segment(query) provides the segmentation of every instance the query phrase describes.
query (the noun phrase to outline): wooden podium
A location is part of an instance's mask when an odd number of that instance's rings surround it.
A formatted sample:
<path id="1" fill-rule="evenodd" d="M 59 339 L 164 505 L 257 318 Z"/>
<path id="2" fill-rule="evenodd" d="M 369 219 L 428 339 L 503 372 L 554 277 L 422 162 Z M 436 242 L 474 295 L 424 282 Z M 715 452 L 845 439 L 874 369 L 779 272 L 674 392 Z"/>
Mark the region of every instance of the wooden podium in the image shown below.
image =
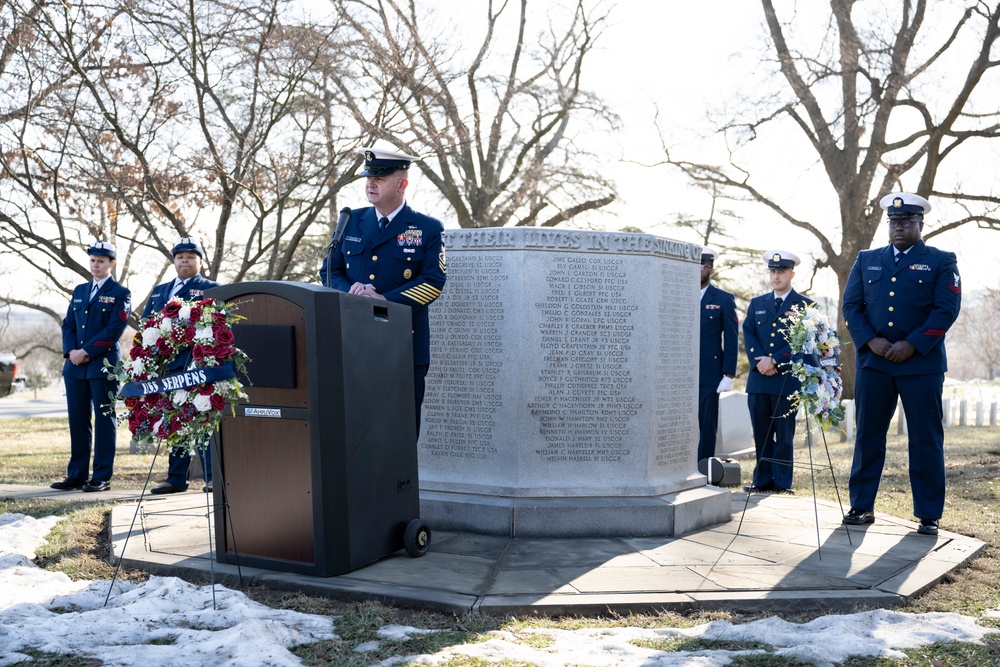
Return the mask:
<path id="1" fill-rule="evenodd" d="M 343 293 L 319 286 L 295 282 L 265 281 L 219 286 L 205 295 L 229 303 L 246 320 L 234 326 L 235 344 L 252 358 L 247 368 L 250 384 L 244 382 L 249 399 L 223 418 L 213 449 L 214 493 L 217 558 L 221 562 L 320 576 L 331 576 L 355 570 L 406 546 L 411 555 L 421 555 L 429 539 L 429 528 L 420 533 L 411 323 L 408 306 Z"/>

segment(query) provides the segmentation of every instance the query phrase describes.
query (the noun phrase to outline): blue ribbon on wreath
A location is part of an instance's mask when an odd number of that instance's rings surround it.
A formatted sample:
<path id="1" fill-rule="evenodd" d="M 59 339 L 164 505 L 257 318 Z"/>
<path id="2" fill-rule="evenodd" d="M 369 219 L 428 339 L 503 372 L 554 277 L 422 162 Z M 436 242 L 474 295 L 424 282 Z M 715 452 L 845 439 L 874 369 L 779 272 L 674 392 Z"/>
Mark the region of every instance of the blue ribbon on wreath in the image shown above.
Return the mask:
<path id="1" fill-rule="evenodd" d="M 219 366 L 198 368 L 169 374 L 157 379 L 130 382 L 124 385 L 118 395 L 123 398 L 140 396 L 155 393 L 162 393 L 168 391 L 174 391 L 199 385 L 219 382 L 237 377 L 233 362 L 228 362 Z"/>

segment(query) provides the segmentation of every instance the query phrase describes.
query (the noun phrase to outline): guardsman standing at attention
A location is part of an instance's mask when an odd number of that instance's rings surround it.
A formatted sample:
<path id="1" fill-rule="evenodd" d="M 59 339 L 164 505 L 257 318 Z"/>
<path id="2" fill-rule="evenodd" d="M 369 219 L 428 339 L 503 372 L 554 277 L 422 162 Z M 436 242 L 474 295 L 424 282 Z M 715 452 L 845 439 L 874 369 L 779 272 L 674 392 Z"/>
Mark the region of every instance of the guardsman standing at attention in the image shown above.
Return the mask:
<path id="1" fill-rule="evenodd" d="M 344 292 L 405 304 L 411 306 L 412 320 L 416 417 L 418 435 L 425 381 L 430 359 L 430 341 L 428 305 L 440 296 L 446 280 L 445 249 L 442 238 L 443 225 L 439 220 L 415 211 L 405 202 L 409 166 L 419 157 L 375 148 L 366 148 L 361 151 L 365 159 L 365 168 L 360 174 L 366 178 L 365 193 L 371 206 L 352 211 L 339 246 L 323 263 L 320 274 L 322 284 Z"/>
<path id="2" fill-rule="evenodd" d="M 945 334 L 958 317 L 961 304 L 961 283 L 955 254 L 925 245 L 921 239 L 923 216 L 932 209 L 927 199 L 910 193 L 892 193 L 882 198 L 879 205 L 887 212 L 890 245 L 860 252 L 845 287 L 842 310 L 857 353 L 855 393 L 857 415 L 855 449 L 849 486 L 851 507 L 842 522 L 852 525 L 875 523 L 874 506 L 885 460 L 887 433 L 897 402 L 901 398 L 908 429 L 909 472 L 915 516 L 919 519 L 918 533 L 936 535 L 943 512 L 946 487 L 942 398 L 944 374 L 947 369 Z"/>
<path id="3" fill-rule="evenodd" d="M 65 480 L 51 484 L 51 488 L 59 490 L 81 489 L 86 492 L 110 490 L 116 448 L 116 421 L 113 411 L 118 382 L 108 378 L 104 365 L 105 360 L 114 366 L 121 358 L 120 338 L 126 327 L 131 307 L 131 292 L 112 277 L 111 272 L 116 262 L 116 249 L 112 243 L 97 241 L 88 250 L 91 281 L 77 286 L 73 292 L 67 313 L 62 323 L 63 356 L 66 360 L 63 371 L 67 401 L 71 446 L 71 454 Z M 90 472 L 92 443 L 93 447 L 93 468 Z"/>
<path id="4" fill-rule="evenodd" d="M 794 270 L 801 260 L 794 254 L 783 250 L 769 250 L 762 258 L 766 262 L 773 291 L 751 299 L 743 326 L 745 348 L 750 364 L 747 386 L 748 401 L 757 458 L 753 480 L 753 490 L 792 493 L 793 469 L 792 465 L 795 418 L 790 398 L 800 387 L 799 381 L 789 372 L 792 361 L 790 347 L 784 336 L 784 325 L 779 321 L 794 306 L 812 304 L 812 300 L 797 293 L 791 286 Z"/>
<path id="5" fill-rule="evenodd" d="M 739 325 L 734 294 L 711 285 L 715 261 L 720 253 L 713 248 L 707 246 L 702 249 L 700 278 L 701 288 L 699 399 L 699 423 L 700 433 L 698 449 L 698 462 L 715 455 L 718 424 L 719 400 L 721 392 L 732 390 L 737 365 Z"/>
<path id="6" fill-rule="evenodd" d="M 176 242 L 172 250 L 176 278 L 154 287 L 146 303 L 142 317 L 146 318 L 162 310 L 170 300 L 175 298 L 186 301 L 201 301 L 206 290 L 216 287 L 220 284 L 200 276 L 204 255 L 204 250 L 193 237 L 181 237 Z M 191 456 L 187 449 L 182 448 L 177 450 L 171 449 L 168 455 L 168 475 L 165 482 L 151 489 L 149 493 L 158 495 L 180 492 L 187 490 Z M 211 491 L 212 472 L 210 458 L 207 446 L 200 451 L 206 483 L 205 492 Z M 190 351 L 181 354 L 167 367 L 166 372 L 175 372 L 184 370 L 190 361 Z"/>

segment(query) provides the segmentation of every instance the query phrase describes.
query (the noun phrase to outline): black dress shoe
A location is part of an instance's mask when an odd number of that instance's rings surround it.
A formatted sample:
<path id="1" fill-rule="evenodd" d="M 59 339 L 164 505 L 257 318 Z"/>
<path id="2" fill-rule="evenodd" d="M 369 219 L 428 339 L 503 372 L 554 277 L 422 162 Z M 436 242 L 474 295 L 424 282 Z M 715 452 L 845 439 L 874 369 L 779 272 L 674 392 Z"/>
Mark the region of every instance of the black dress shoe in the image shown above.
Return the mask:
<path id="1" fill-rule="evenodd" d="M 87 482 L 87 480 L 79 480 L 67 478 L 60 482 L 55 482 L 50 485 L 50 488 L 57 490 L 73 490 L 82 488 Z"/>
<path id="2" fill-rule="evenodd" d="M 110 490 L 111 486 L 109 480 L 102 481 L 91 479 L 81 487 L 83 492 L 94 492 Z"/>
<path id="3" fill-rule="evenodd" d="M 760 486 L 753 485 L 755 486 L 744 487 L 744 491 L 752 493 L 769 493 L 774 491 L 774 486 L 773 482 L 770 482 Z"/>
<path id="4" fill-rule="evenodd" d="M 207 493 L 211 493 L 213 492 L 213 488 L 210 482 L 208 485 L 207 485 L 203 488 L 203 492 Z"/>
<path id="5" fill-rule="evenodd" d="M 170 494 L 182 492 L 186 491 L 186 489 L 179 488 L 169 483 L 165 482 L 151 489 L 150 490 L 150 494 L 157 495 Z"/>
<path id="6" fill-rule="evenodd" d="M 917 531 L 918 533 L 928 535 L 937 535 L 939 528 L 939 520 L 927 519 L 921 519 Z"/>
<path id="7" fill-rule="evenodd" d="M 794 490 L 790 488 L 775 488 L 774 491 L 775 494 L 786 495 L 792 495 L 792 496 L 796 495 Z"/>
<path id="8" fill-rule="evenodd" d="M 842 523 L 849 525 L 856 525 L 873 524 L 875 521 L 875 516 L 873 511 L 862 511 L 852 507 L 849 512 L 844 517 Z"/>

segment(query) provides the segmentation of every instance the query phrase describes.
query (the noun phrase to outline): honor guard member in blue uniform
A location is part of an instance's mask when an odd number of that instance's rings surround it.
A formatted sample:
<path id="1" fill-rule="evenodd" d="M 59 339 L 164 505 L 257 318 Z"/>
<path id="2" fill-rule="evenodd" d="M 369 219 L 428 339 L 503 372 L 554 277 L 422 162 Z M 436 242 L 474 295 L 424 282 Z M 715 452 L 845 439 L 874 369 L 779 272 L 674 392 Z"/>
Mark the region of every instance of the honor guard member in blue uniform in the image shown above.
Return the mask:
<path id="1" fill-rule="evenodd" d="M 737 365 L 739 325 L 734 294 L 711 285 L 711 277 L 714 272 L 714 262 L 718 257 L 718 251 L 707 246 L 702 249 L 700 278 L 701 288 L 699 399 L 699 423 L 700 433 L 698 449 L 698 461 L 715 456 L 718 422 L 720 392 L 732 390 Z"/>
<path id="2" fill-rule="evenodd" d="M 743 326 L 744 344 L 750 364 L 747 386 L 748 401 L 756 452 L 756 463 L 753 480 L 753 490 L 792 493 L 793 469 L 792 465 L 795 418 L 790 398 L 800 387 L 800 383 L 789 372 L 792 361 L 790 347 L 784 336 L 784 326 L 780 321 L 794 305 L 806 306 L 814 301 L 797 293 L 791 286 L 794 270 L 801 260 L 794 254 L 783 250 L 769 250 L 762 258 L 766 262 L 773 291 L 751 299 Z M 777 463 L 773 461 L 787 461 L 790 463 Z"/>
<path id="3" fill-rule="evenodd" d="M 176 242 L 172 250 L 176 278 L 154 287 L 146 303 L 141 317 L 145 318 L 162 310 L 170 300 L 175 298 L 186 301 L 200 301 L 207 289 L 216 287 L 220 284 L 200 276 L 205 252 L 195 239 L 181 236 Z M 151 489 L 149 493 L 159 495 L 185 491 L 188 486 L 188 476 L 191 458 L 187 449 L 172 449 L 168 455 L 168 475 L 165 482 Z M 205 491 L 210 493 L 212 480 L 211 461 L 207 447 L 201 450 L 201 456 L 206 482 Z M 190 352 L 180 355 L 167 367 L 166 372 L 176 372 L 184 370 L 190 361 Z"/>
<path id="4" fill-rule="evenodd" d="M 97 241 L 88 250 L 91 281 L 77 286 L 73 292 L 67 313 L 62 323 L 63 356 L 66 360 L 63 371 L 67 401 L 71 446 L 71 454 L 65 480 L 51 484 L 51 488 L 59 490 L 81 489 L 86 492 L 110 490 L 116 448 L 116 422 L 113 410 L 119 384 L 108 377 L 104 366 L 105 360 L 113 365 L 121 359 L 120 339 L 126 327 L 131 308 L 131 292 L 112 277 L 111 272 L 116 262 L 116 249 L 112 243 Z M 89 473 L 93 437 L 93 472 Z"/>
<path id="5" fill-rule="evenodd" d="M 365 159 L 365 168 L 360 174 L 366 178 L 365 193 L 372 206 L 352 211 L 339 247 L 323 263 L 320 274 L 322 284 L 344 292 L 410 305 L 412 314 L 414 370 L 417 431 L 419 433 L 425 378 L 430 362 L 428 305 L 440 296 L 446 280 L 445 248 L 442 239 L 443 224 L 436 219 L 414 211 L 405 201 L 408 170 L 416 156 L 367 147 L 361 151 Z"/>
<path id="6" fill-rule="evenodd" d="M 856 435 L 854 457 L 849 485 L 851 508 L 842 521 L 855 526 L 874 522 L 875 500 L 885 460 L 887 431 L 899 397 L 908 427 L 909 472 L 915 516 L 920 520 L 918 533 L 936 535 L 944 507 L 945 477 L 942 397 L 944 374 L 947 369 L 945 334 L 959 315 L 961 300 L 960 278 L 955 254 L 925 245 L 921 239 L 923 216 L 931 210 L 928 200 L 910 193 L 895 193 L 884 196 L 879 204 L 887 213 L 890 245 L 860 252 L 846 284 L 843 302 L 845 320 L 857 352 L 856 390 Z"/>

